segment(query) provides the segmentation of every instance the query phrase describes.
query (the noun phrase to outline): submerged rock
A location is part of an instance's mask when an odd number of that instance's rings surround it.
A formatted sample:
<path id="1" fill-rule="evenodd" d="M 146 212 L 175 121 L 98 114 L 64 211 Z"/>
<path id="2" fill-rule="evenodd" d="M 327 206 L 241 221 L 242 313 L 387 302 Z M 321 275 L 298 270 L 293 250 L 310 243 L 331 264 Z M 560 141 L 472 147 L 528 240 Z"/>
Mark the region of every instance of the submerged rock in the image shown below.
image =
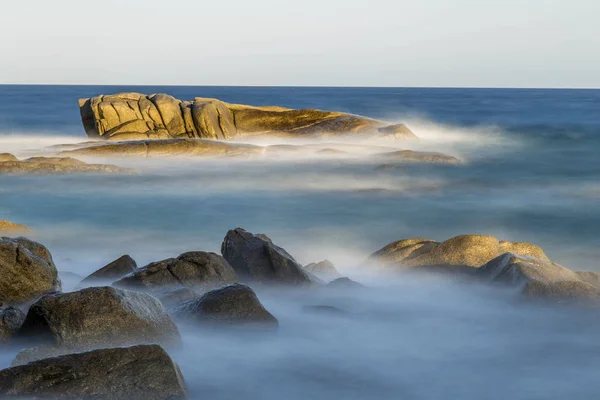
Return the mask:
<path id="1" fill-rule="evenodd" d="M 137 344 L 158 343 L 167 346 L 180 344 L 179 331 L 158 299 L 148 294 L 116 289 L 109 287 L 93 287 L 70 293 L 45 295 L 32 305 L 19 332 L 19 337 L 36 339 L 40 344 L 60 348 L 76 350 Z"/>
<path id="2" fill-rule="evenodd" d="M 0 161 L 0 173 L 19 173 L 42 174 L 58 174 L 81 173 L 127 173 L 136 172 L 133 170 L 112 165 L 96 164 L 88 164 L 82 161 L 68 157 L 34 157 L 20 161 L 16 159 L 5 161 Z"/>
<path id="3" fill-rule="evenodd" d="M 29 228 L 27 226 L 10 222 L 5 220 L 0 220 L 0 233 L 6 234 L 23 233 L 29 232 Z"/>
<path id="4" fill-rule="evenodd" d="M 277 246 L 266 236 L 262 234 L 255 235 L 241 228 L 237 228 L 228 232 L 222 244 L 221 251 L 223 256 L 231 265 L 242 279 L 250 280 L 265 283 L 282 283 L 298 285 L 307 284 L 313 282 L 310 277 L 288 252 Z"/>
<path id="5" fill-rule="evenodd" d="M 240 284 L 231 284 L 211 291 L 196 299 L 185 303 L 173 311 L 175 317 L 183 320 L 203 323 L 227 325 L 257 326 L 278 327 L 278 320 L 268 311 L 263 306 L 252 289 L 246 285 Z"/>
<path id="6" fill-rule="evenodd" d="M 25 365 L 13 367 L 0 371 L 0 397 L 41 398 L 103 399 L 142 400 L 170 400 L 187 398 L 187 389 L 179 367 L 159 345 L 141 345 L 132 347 L 104 349 L 40 360 Z"/>
<path id="7" fill-rule="evenodd" d="M 337 270 L 332 262 L 328 260 L 324 260 L 317 263 L 310 263 L 303 268 L 310 273 L 313 274 L 319 278 L 326 280 L 331 280 L 342 277 Z"/>
<path id="8" fill-rule="evenodd" d="M 403 138 L 416 136 L 403 124 L 388 126 L 382 122 L 363 117 L 344 113 L 307 109 L 298 110 L 274 106 L 255 107 L 246 105 L 232 104 L 211 98 L 196 98 L 192 101 L 181 101 L 167 94 L 146 95 L 138 93 L 120 93 L 112 95 L 103 95 L 79 100 L 80 112 L 85 130 L 89 137 L 113 140 L 150 140 L 170 138 L 194 138 L 228 140 L 246 135 L 270 134 L 300 137 L 310 135 L 366 134 L 376 136 L 383 135 Z"/>
<path id="9" fill-rule="evenodd" d="M 460 164 L 463 162 L 458 158 L 441 153 L 433 152 L 424 152 L 409 150 L 402 150 L 377 154 L 374 156 L 387 162 L 391 161 L 402 164 L 409 163 L 434 164 L 446 164 L 453 165 Z"/>
<path id="10" fill-rule="evenodd" d="M 213 287 L 236 282 L 238 278 L 236 273 L 230 264 L 219 254 L 197 251 L 182 254 L 176 258 L 172 258 L 152 263 L 131 273 L 115 283 L 115 286 L 135 288 L 152 289 L 186 286 L 184 287 L 193 287 L 201 286 L 208 287 Z"/>
<path id="11" fill-rule="evenodd" d="M 0 304 L 17 304 L 31 301 L 43 294 L 60 290 L 61 286 L 57 271 L 50 253 L 47 248 L 40 244 L 23 237 L 15 238 L 1 237 L 0 242 Z"/>
<path id="12" fill-rule="evenodd" d="M 137 270 L 137 263 L 128 255 L 124 255 L 96 271 L 81 281 L 80 286 L 92 285 L 92 284 L 100 282 L 113 282 L 116 280 Z"/>
<path id="13" fill-rule="evenodd" d="M 25 318 L 25 314 L 19 309 L 14 307 L 7 307 L 7 308 L 0 310 L 0 344 L 3 343 L 9 342 L 14 334 L 16 333 L 23 323 Z"/>
<path id="14" fill-rule="evenodd" d="M 347 314 L 347 312 L 339 308 L 334 306 L 324 305 L 307 305 L 303 307 L 303 311 L 332 315 L 338 315 Z"/>

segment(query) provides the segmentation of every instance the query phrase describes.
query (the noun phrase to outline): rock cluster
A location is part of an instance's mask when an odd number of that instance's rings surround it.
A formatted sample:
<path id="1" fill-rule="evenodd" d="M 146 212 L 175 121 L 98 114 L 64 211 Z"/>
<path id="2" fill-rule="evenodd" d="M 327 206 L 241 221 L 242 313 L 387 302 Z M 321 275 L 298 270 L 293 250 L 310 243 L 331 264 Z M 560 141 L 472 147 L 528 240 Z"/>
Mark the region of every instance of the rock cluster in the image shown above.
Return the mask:
<path id="1" fill-rule="evenodd" d="M 405 126 L 401 124 L 388 126 L 382 122 L 350 114 L 310 109 L 292 109 L 274 106 L 257 107 L 227 103 L 217 99 L 196 97 L 193 101 L 182 101 L 166 94 L 119 93 L 111 95 L 103 95 L 79 100 L 80 113 L 85 130 L 89 137 L 113 140 L 148 140 L 178 138 L 197 138 L 226 140 L 246 135 L 269 134 L 295 136 L 363 133 L 404 138 L 415 138 L 414 134 Z"/>

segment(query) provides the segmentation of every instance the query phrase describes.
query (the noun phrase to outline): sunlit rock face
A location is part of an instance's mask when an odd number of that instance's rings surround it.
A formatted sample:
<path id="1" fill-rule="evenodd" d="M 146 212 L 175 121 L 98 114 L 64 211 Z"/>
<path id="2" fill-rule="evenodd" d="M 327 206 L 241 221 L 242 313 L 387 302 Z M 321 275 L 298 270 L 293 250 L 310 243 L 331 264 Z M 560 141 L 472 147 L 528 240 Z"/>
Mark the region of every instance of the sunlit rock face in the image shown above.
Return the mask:
<path id="1" fill-rule="evenodd" d="M 196 138 L 228 140 L 247 135 L 269 134 L 273 135 L 295 137 L 310 135 L 365 134 L 394 139 L 416 138 L 413 132 L 403 124 L 389 125 L 380 121 L 345 113 L 312 109 L 292 109 L 275 106 L 265 106 L 259 107 L 226 103 L 217 99 L 196 97 L 193 101 L 182 101 L 166 94 L 119 93 L 112 95 L 103 95 L 79 100 L 80 111 L 85 131 L 89 137 L 113 140 L 137 140 L 183 138 Z"/>

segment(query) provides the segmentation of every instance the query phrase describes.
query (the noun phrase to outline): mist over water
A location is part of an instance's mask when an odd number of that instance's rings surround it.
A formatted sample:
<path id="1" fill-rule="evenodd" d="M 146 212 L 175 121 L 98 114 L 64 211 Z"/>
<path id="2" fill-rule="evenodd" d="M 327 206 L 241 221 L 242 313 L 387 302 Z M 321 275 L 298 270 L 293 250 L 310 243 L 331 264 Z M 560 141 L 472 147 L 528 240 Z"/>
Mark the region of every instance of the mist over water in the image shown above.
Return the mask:
<path id="1" fill-rule="evenodd" d="M 239 103 L 332 109 L 406 123 L 422 140 L 418 142 L 367 142 L 362 139 L 307 141 L 303 150 L 259 159 L 96 159 L 92 161 L 135 167 L 140 173 L 129 175 L 0 176 L 0 218 L 30 226 L 31 237 L 50 248 L 67 290 L 80 281 L 65 271 L 85 276 L 123 254 L 129 254 L 141 265 L 195 250 L 219 252 L 225 232 L 238 226 L 266 234 L 303 264 L 328 258 L 340 272 L 368 286 L 360 290 L 317 289 L 301 291 L 256 287 L 257 294 L 267 309 L 279 319 L 280 327 L 276 333 L 257 334 L 203 330 L 181 327 L 185 350 L 171 352 L 182 369 L 193 398 L 240 399 L 330 399 L 338 396 L 350 399 L 502 399 L 597 398 L 600 322 L 592 312 L 535 307 L 517 302 L 510 292 L 435 278 L 380 276 L 364 263 L 369 254 L 398 238 L 427 237 L 440 241 L 459 234 L 478 233 L 513 241 L 527 241 L 540 245 L 551 259 L 575 270 L 600 270 L 599 202 L 600 160 L 600 91 L 538 91 L 431 89 L 14 87 L 0 87 L 0 100 L 0 117 L 0 151 L 27 157 L 49 152 L 48 146 L 87 141 L 79 120 L 76 98 L 119 91 L 166 92 L 184 99 L 202 95 Z M 380 168 L 388 162 L 372 156 L 387 148 L 443 152 L 463 159 L 463 165 L 408 165 Z M 333 306 L 342 311 L 326 313 L 306 310 L 309 305 Z M 0 354 L 0 367 L 8 367 L 16 352 Z M 251 141 L 263 145 L 290 145 L 288 141 Z M 346 153 L 316 153 L 316 149 L 331 148 Z"/>

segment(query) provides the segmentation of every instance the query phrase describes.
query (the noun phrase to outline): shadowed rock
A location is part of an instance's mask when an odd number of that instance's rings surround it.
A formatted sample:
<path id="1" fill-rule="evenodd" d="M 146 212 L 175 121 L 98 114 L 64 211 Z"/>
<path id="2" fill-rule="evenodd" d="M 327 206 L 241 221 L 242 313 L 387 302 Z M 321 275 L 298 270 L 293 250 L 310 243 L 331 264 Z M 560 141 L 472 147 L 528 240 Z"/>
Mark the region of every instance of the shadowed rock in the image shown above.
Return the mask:
<path id="1" fill-rule="evenodd" d="M 137 267 L 136 261 L 128 255 L 124 255 L 96 271 L 80 282 L 79 286 L 85 286 L 104 281 L 108 281 L 112 282 L 126 275 L 136 271 Z"/>
<path id="2" fill-rule="evenodd" d="M 151 289 L 181 287 L 179 286 L 192 287 L 200 286 L 209 287 L 220 286 L 224 284 L 236 282 L 238 278 L 236 273 L 230 264 L 222 257 L 214 253 L 197 251 L 185 253 L 178 257 L 155 262 L 139 269 L 118 281 L 114 285 L 120 287 Z"/>
<path id="3" fill-rule="evenodd" d="M 228 232 L 222 244 L 221 251 L 223 256 L 243 279 L 266 283 L 282 283 L 298 285 L 307 284 L 313 282 L 310 277 L 288 252 L 282 248 L 275 245 L 266 235 L 260 234 L 255 235 L 241 228 L 237 228 Z"/>
<path id="4" fill-rule="evenodd" d="M 347 312 L 339 308 L 334 306 L 324 305 L 307 305 L 303 307 L 304 311 L 308 312 L 324 314 L 331 315 L 340 315 L 347 314 Z"/>
<path id="5" fill-rule="evenodd" d="M 368 134 L 366 135 L 400 138 L 414 138 L 415 136 L 407 127 L 401 124 L 388 126 L 382 122 L 359 116 L 338 112 L 304 109 L 299 110 L 273 106 L 256 107 L 244 105 L 226 103 L 217 99 L 196 97 L 193 101 L 181 101 L 166 94 L 157 94 L 148 96 L 138 93 L 121 93 L 113 95 L 103 95 L 79 100 L 80 113 L 85 130 L 89 137 L 113 140 L 150 140 L 170 138 L 194 138 L 226 140 L 246 135 L 281 135 L 298 137 L 312 135 Z"/>
<path id="6" fill-rule="evenodd" d="M 0 303 L 15 304 L 31 301 L 43 294 L 60 290 L 61 286 L 57 271 L 50 253 L 47 248 L 40 244 L 23 237 L 15 238 L 1 237 L 0 242 Z"/>
<path id="7" fill-rule="evenodd" d="M 315 275 L 319 278 L 326 280 L 331 280 L 342 277 L 337 270 L 332 262 L 328 260 L 324 260 L 317 263 L 310 263 L 304 267 L 305 271 Z"/>
<path id="8" fill-rule="evenodd" d="M 141 345 L 132 347 L 95 350 L 83 353 L 72 354 L 36 361 L 26 365 L 17 366 L 0 371 L 0 397 L 43 398 L 97 399 L 134 400 L 171 400 L 187 398 L 187 389 L 179 367 L 159 345 Z"/>
<path id="9" fill-rule="evenodd" d="M 278 323 L 277 319 L 263 307 L 253 290 L 248 286 L 241 284 L 232 284 L 210 291 L 199 298 L 187 302 L 176 308 L 172 313 L 176 318 L 187 321 L 223 325 L 261 326 L 272 327 L 277 327 Z"/>
<path id="10" fill-rule="evenodd" d="M 542 303 L 593 306 L 598 306 L 600 303 L 600 293 L 599 289 L 586 282 L 580 281 L 567 281 L 545 282 L 535 280 L 531 280 L 523 287 L 522 296 L 525 300 Z"/>
<path id="11" fill-rule="evenodd" d="M 336 279 L 328 283 L 326 286 L 330 288 L 364 288 L 365 286 L 355 281 L 354 281 L 347 277 L 343 277 Z"/>
<path id="12" fill-rule="evenodd" d="M 0 173 L 16 173 L 39 174 L 59 174 L 82 173 L 131 173 L 136 171 L 131 169 L 123 168 L 112 165 L 96 164 L 88 164 L 82 161 L 68 157 L 34 157 L 20 161 L 15 158 L 11 160 L 3 161 L 0 158 Z"/>
<path id="13" fill-rule="evenodd" d="M 21 338 L 34 338 L 42 345 L 52 346 L 61 349 L 69 349 L 76 350 L 137 344 L 156 343 L 168 346 L 180 344 L 180 336 L 177 328 L 158 299 L 148 294 L 116 289 L 109 287 L 94 287 L 75 292 L 43 296 L 32 305 L 19 332 Z"/>
<path id="14" fill-rule="evenodd" d="M 0 344 L 3 343 L 9 342 L 14 334 L 16 333 L 23 323 L 25 318 L 25 315 L 20 309 L 12 307 L 8 307 L 8 308 L 0 310 Z"/>

